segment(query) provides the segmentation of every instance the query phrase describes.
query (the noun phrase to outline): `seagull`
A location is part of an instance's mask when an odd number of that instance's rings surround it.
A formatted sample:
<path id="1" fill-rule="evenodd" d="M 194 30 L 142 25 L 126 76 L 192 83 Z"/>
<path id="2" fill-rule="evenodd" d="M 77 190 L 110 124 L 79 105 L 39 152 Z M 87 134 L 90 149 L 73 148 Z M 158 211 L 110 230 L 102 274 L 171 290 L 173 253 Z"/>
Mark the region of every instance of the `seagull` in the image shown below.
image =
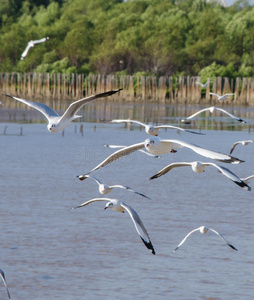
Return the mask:
<path id="1" fill-rule="evenodd" d="M 178 140 L 162 140 L 157 137 L 153 137 L 145 140 L 144 142 L 139 143 L 126 147 L 122 149 L 118 150 L 109 156 L 102 162 L 86 174 L 77 176 L 80 180 L 84 180 L 86 177 L 86 175 L 100 168 L 105 166 L 114 161 L 118 159 L 134 152 L 141 149 L 145 148 L 151 153 L 155 155 L 165 154 L 171 152 L 177 152 L 173 149 L 178 148 L 186 147 L 201 155 L 209 158 L 227 163 L 237 164 L 245 161 L 239 160 L 239 159 L 226 154 L 209 150 L 193 144 Z"/>
<path id="2" fill-rule="evenodd" d="M 99 186 L 99 192 L 103 195 L 110 193 L 113 188 L 118 188 L 125 189 L 129 191 L 133 192 L 139 195 L 149 199 L 151 200 L 151 198 L 147 197 L 147 196 L 134 190 L 127 186 L 117 185 L 108 186 L 108 185 L 102 183 L 101 181 L 94 177 L 89 175 L 86 175 L 84 178 L 84 179 L 89 178 L 93 179 Z"/>
<path id="3" fill-rule="evenodd" d="M 243 141 L 238 141 L 234 143 L 230 151 L 230 155 L 231 154 L 236 146 L 236 145 L 241 144 L 244 146 L 248 145 L 249 143 L 253 143 L 253 140 L 241 140 Z"/>
<path id="4" fill-rule="evenodd" d="M 199 230 L 202 234 L 204 234 L 209 230 L 210 230 L 221 237 L 225 242 L 228 246 L 237 251 L 239 251 L 231 244 L 218 232 L 211 228 L 209 228 L 205 226 L 201 226 L 201 227 L 195 229 L 188 233 L 185 237 L 180 243 L 174 250 L 173 252 L 175 252 L 185 241 L 192 233 Z"/>
<path id="5" fill-rule="evenodd" d="M 136 211 L 131 207 L 123 202 L 117 199 L 105 198 L 95 198 L 90 200 L 89 200 L 82 204 L 76 207 L 72 208 L 73 209 L 83 207 L 93 202 L 100 201 L 108 201 L 104 209 L 110 208 L 116 211 L 124 213 L 125 209 L 129 214 L 141 239 L 147 248 L 155 255 L 155 251 L 152 244 L 146 229 L 143 224 L 143 223 L 140 218 Z"/>
<path id="6" fill-rule="evenodd" d="M 204 84 L 203 84 L 200 82 L 196 81 L 195 83 L 199 85 L 203 88 L 206 88 L 209 83 L 209 81 L 208 81 Z"/>
<path id="7" fill-rule="evenodd" d="M 39 40 L 33 40 L 29 41 L 27 46 L 22 54 L 20 59 L 22 60 L 27 56 L 28 52 L 32 46 L 33 48 L 35 44 L 42 43 L 50 39 L 48 38 L 50 37 L 45 37 L 47 38 L 43 38 Z"/>
<path id="8" fill-rule="evenodd" d="M 110 148 L 114 149 L 119 148 L 124 148 L 128 146 L 120 145 L 112 145 L 104 144 L 104 146 Z M 159 158 L 159 156 L 157 155 L 155 155 L 146 151 L 142 149 L 139 149 L 141 150 L 137 150 L 147 155 L 155 158 Z"/>
<path id="9" fill-rule="evenodd" d="M 193 171 L 197 173 L 201 173 L 204 172 L 206 167 L 208 166 L 212 166 L 218 169 L 220 173 L 221 173 L 238 185 L 243 188 L 249 191 L 251 190 L 251 186 L 250 188 L 245 182 L 232 172 L 228 169 L 222 166 L 215 164 L 216 163 L 206 162 L 195 161 L 193 162 L 180 162 L 172 163 L 165 167 L 156 174 L 149 178 L 151 180 L 159 177 L 165 174 L 171 170 L 175 168 L 189 166 L 191 166 Z"/>
<path id="10" fill-rule="evenodd" d="M 241 180 L 247 184 L 248 183 L 250 179 L 254 178 L 254 175 L 251 175 L 245 178 L 240 178 Z"/>
<path id="11" fill-rule="evenodd" d="M 2 269 L 0 269 L 0 275 L 6 288 L 9 300 L 11 300 L 11 298 L 8 288 L 5 278 L 5 275 Z"/>
<path id="12" fill-rule="evenodd" d="M 227 99 L 227 96 L 234 95 L 234 93 L 229 93 L 222 95 L 217 94 L 215 93 L 211 93 L 211 92 L 208 94 L 216 96 L 218 99 L 219 100 L 223 100 Z"/>
<path id="13" fill-rule="evenodd" d="M 245 123 L 247 122 L 238 117 L 230 113 L 223 109 L 217 107 L 211 106 L 213 107 L 205 108 L 197 112 L 190 116 L 186 119 L 182 119 L 181 122 L 186 122 L 186 120 L 190 120 L 191 119 L 197 115 L 205 111 L 210 111 L 210 113 L 212 113 L 217 110 L 218 111 L 220 111 L 226 114 L 232 118 L 235 119 L 240 122 Z"/>
<path id="14" fill-rule="evenodd" d="M 97 99 L 98 98 L 106 97 L 114 94 L 118 92 L 123 89 L 116 89 L 118 90 L 113 90 L 102 93 L 96 95 L 92 95 L 81 99 L 71 103 L 65 112 L 62 116 L 59 116 L 53 109 L 46 105 L 42 103 L 34 102 L 27 100 L 18 98 L 10 95 L 4 94 L 2 94 L 6 96 L 12 98 L 25 104 L 39 111 L 48 119 L 48 123 L 47 127 L 49 131 L 55 133 L 59 131 L 64 129 L 66 127 L 75 119 L 82 117 L 83 116 L 76 115 L 77 111 L 84 105 Z"/>
<path id="15" fill-rule="evenodd" d="M 133 123 L 138 124 L 144 127 L 147 134 L 155 136 L 158 136 L 160 128 L 161 129 L 168 129 L 166 128 L 174 129 L 178 130 L 195 134 L 203 134 L 201 133 L 189 130 L 183 129 L 183 128 L 170 125 L 165 125 L 155 126 L 147 124 L 145 124 L 139 121 L 135 120 L 125 119 L 127 120 L 121 119 L 115 119 L 110 122 L 112 123 Z"/>

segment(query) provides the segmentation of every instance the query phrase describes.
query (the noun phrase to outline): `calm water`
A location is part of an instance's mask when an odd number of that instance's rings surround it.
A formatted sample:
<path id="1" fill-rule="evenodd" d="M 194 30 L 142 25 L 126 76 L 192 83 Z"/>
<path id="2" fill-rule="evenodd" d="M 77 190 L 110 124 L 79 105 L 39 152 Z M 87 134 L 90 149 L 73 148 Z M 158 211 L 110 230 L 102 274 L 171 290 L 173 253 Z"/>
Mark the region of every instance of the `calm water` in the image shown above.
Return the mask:
<path id="1" fill-rule="evenodd" d="M 189 168 L 180 168 L 150 182 L 146 179 L 171 162 L 177 161 L 208 160 L 187 149 L 180 149 L 177 153 L 165 155 L 157 160 L 137 152 L 96 171 L 94 175 L 109 184 L 124 184 L 150 196 L 152 201 L 126 191 L 114 190 L 106 196 L 123 200 L 136 210 L 145 224 L 156 251 L 156 256 L 152 255 L 142 243 L 128 214 L 123 214 L 110 210 L 103 211 L 105 203 L 95 203 L 75 211 L 69 209 L 99 195 L 97 183 L 88 180 L 81 182 L 75 176 L 88 171 L 115 150 L 103 147 L 103 143 L 128 145 L 146 140 L 147 135 L 138 128 L 130 131 L 125 129 L 123 124 L 84 123 L 84 137 L 79 134 L 79 123 L 75 134 L 75 123 L 68 127 L 64 133 L 52 134 L 47 131 L 46 124 L 22 124 L 23 136 L 19 136 L 20 123 L 0 123 L 0 134 L 7 125 L 7 135 L 0 135 L 1 171 L 0 176 L 1 196 L 0 209 L 2 230 L 1 239 L 1 267 L 5 272 L 12 299 L 31 299 L 35 300 L 54 299 L 68 300 L 77 299 L 243 299 L 253 298 L 254 272 L 254 205 L 253 193 L 242 189 L 212 168 L 207 168 L 203 174 L 196 174 Z M 244 124 L 240 129 L 237 123 L 237 130 L 203 130 L 206 135 L 201 136 L 185 133 L 177 134 L 173 129 L 162 133 L 161 138 L 174 138 L 192 142 L 209 149 L 228 153 L 233 143 L 238 140 L 254 139 L 254 133 Z M 238 165 L 223 164 L 241 177 L 254 174 L 253 145 L 244 146 L 238 145 L 233 155 L 246 161 Z M 194 233 L 176 253 L 171 252 L 189 231 L 202 225 L 206 225 L 222 233 L 239 251 L 235 251 L 225 245 L 220 238 L 209 232 L 205 235 Z M 7 299 L 6 289 L 0 283 L 0 299 Z M 104 119 L 112 117 L 109 112 Z M 97 115 L 93 120 L 103 117 Z M 254 179 L 250 184 L 254 188 Z"/>

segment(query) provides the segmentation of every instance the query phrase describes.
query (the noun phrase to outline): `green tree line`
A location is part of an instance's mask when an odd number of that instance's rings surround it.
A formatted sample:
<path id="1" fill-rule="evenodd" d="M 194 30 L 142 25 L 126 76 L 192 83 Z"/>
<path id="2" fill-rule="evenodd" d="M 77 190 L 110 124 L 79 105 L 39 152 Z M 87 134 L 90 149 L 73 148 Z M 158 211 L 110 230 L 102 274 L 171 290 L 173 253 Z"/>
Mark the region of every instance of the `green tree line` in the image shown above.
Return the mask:
<path id="1" fill-rule="evenodd" d="M 203 0 L 106 0 L 0 0 L 0 72 L 60 72 L 114 74 L 172 75 L 199 75 L 203 78 L 217 76 L 238 77 L 236 76 L 250 77 L 254 76 L 254 7 L 249 5 L 247 1 L 237 1 L 233 6 L 224 7 L 215 2 L 207 2 Z M 49 37 L 48 41 L 31 48 L 24 60 L 20 60 L 21 55 L 29 41 L 43 38 Z"/>

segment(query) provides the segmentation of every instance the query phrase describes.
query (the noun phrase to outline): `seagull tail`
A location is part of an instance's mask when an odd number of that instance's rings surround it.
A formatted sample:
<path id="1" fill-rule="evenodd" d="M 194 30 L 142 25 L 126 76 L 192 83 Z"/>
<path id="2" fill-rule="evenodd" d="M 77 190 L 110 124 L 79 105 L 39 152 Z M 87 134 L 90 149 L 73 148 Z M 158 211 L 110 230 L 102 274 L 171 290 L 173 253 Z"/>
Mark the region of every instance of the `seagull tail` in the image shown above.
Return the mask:
<path id="1" fill-rule="evenodd" d="M 147 248 L 152 251 L 152 254 L 155 255 L 155 251 L 153 246 L 149 238 L 149 242 L 146 241 L 140 236 L 141 239 Z"/>

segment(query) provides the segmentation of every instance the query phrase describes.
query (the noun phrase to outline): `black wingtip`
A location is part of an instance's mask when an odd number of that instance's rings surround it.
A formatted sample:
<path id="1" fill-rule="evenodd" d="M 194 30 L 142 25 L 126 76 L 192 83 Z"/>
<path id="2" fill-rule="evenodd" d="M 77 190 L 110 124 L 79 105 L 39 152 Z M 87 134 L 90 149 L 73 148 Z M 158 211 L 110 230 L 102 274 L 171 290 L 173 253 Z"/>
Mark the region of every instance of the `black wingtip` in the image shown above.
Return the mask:
<path id="1" fill-rule="evenodd" d="M 245 182 L 241 181 L 240 182 L 234 181 L 234 182 L 242 188 L 247 189 L 245 190 L 251 191 L 251 187 L 246 184 Z"/>
<path id="2" fill-rule="evenodd" d="M 247 123 L 245 120 L 241 119 L 237 120 L 242 123 Z"/>
<path id="3" fill-rule="evenodd" d="M 86 175 L 77 175 L 79 176 L 75 176 L 81 181 L 82 181 L 86 179 L 87 177 L 84 176 Z"/>
<path id="4" fill-rule="evenodd" d="M 153 246 L 150 240 L 148 241 L 150 242 L 147 242 L 140 236 L 141 239 L 147 248 L 152 251 L 152 254 L 155 255 L 156 254 Z"/>
<path id="5" fill-rule="evenodd" d="M 228 244 L 228 246 L 230 246 L 233 250 L 237 251 L 239 250 L 232 245 L 233 244 Z"/>

